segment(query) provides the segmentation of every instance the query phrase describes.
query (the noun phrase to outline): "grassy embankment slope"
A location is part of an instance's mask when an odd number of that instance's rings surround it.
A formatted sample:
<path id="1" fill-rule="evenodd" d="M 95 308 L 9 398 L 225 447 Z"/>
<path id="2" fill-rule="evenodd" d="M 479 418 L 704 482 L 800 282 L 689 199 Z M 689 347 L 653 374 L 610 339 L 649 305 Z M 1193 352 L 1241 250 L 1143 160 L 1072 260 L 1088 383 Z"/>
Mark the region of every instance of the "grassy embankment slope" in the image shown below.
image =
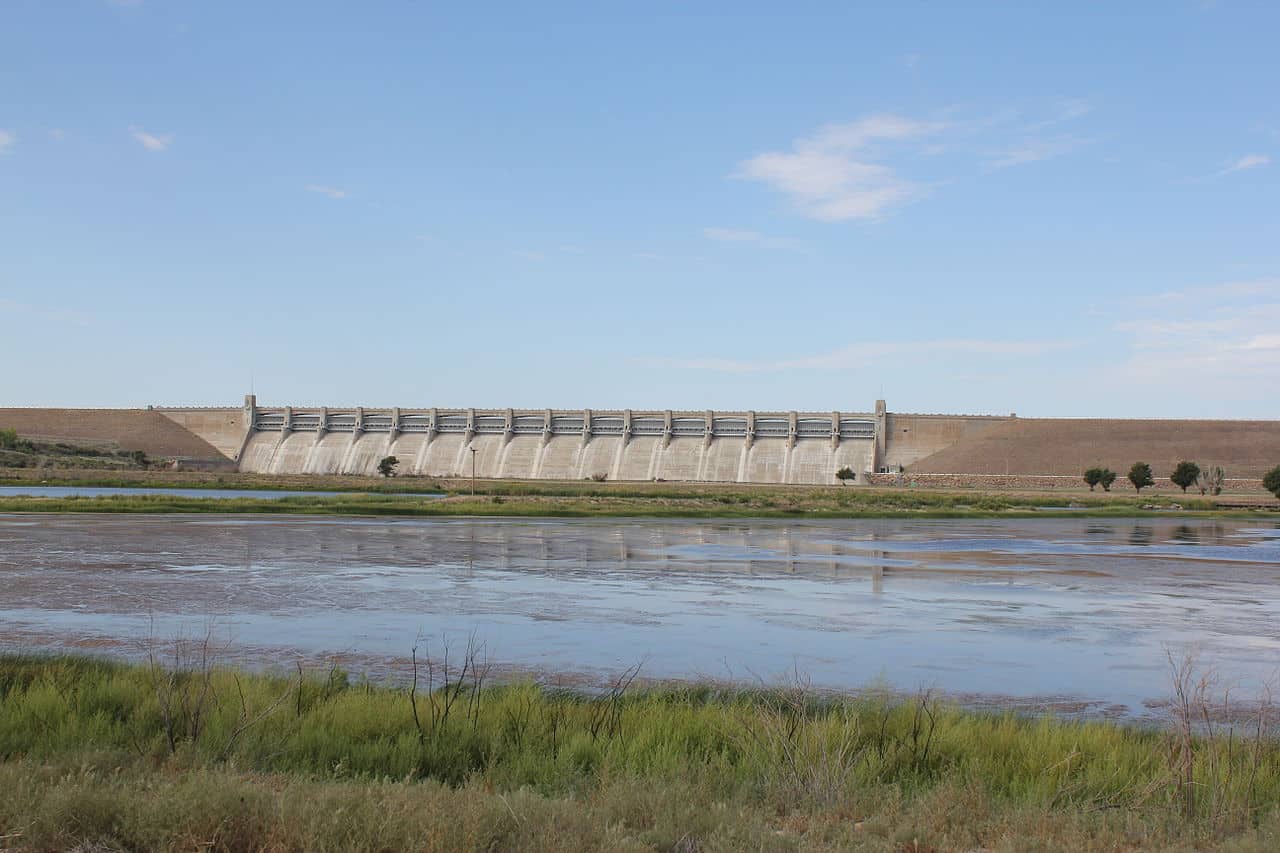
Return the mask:
<path id="1" fill-rule="evenodd" d="M 201 648 L 192 645 L 162 668 L 71 658 L 0 657 L 0 837 L 10 848 L 59 849 L 86 842 L 98 849 L 419 849 L 686 850 L 745 849 L 1194 849 L 1273 850 L 1280 840 L 1280 742 L 1254 731 L 1227 738 L 965 712 L 932 703 L 822 698 L 801 689 L 729 693 L 712 688 L 617 690 L 589 696 L 523 684 L 476 688 L 470 677 L 460 682 L 456 655 L 445 688 L 440 661 L 421 661 L 416 691 L 349 682 L 340 672 L 321 677 L 248 675 L 199 665 Z"/>

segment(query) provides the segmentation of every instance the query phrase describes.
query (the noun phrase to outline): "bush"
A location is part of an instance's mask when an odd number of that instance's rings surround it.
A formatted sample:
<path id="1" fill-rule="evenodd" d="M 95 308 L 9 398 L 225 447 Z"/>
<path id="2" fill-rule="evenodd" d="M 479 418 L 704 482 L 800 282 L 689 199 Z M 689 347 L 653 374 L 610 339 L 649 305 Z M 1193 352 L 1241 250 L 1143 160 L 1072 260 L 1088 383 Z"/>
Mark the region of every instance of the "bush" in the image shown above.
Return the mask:
<path id="1" fill-rule="evenodd" d="M 1100 482 L 1106 492 L 1110 491 L 1112 485 L 1115 481 L 1117 477 L 1116 472 L 1106 468 L 1102 468 Z"/>
<path id="2" fill-rule="evenodd" d="M 1199 490 L 1202 495 L 1208 493 L 1216 496 L 1221 494 L 1225 483 L 1225 470 L 1220 466 L 1210 466 L 1203 470 L 1198 478 Z"/>
<path id="3" fill-rule="evenodd" d="M 851 467 L 845 466 L 838 470 L 835 475 L 842 485 L 846 484 L 847 480 L 856 480 L 856 474 Z"/>
<path id="4" fill-rule="evenodd" d="M 604 482 L 607 478 L 607 473 L 598 472 L 591 475 L 590 480 L 597 482 Z"/>
<path id="5" fill-rule="evenodd" d="M 1102 482 L 1104 469 L 1097 467 L 1088 469 L 1084 473 L 1083 480 L 1089 486 L 1090 491 L 1094 491 L 1095 487 Z"/>
<path id="6" fill-rule="evenodd" d="M 1187 461 L 1180 461 L 1170 476 L 1171 481 L 1176 485 L 1180 487 L 1185 494 L 1188 487 L 1196 483 L 1199 477 L 1201 472 L 1199 467 L 1196 463 Z"/>
<path id="7" fill-rule="evenodd" d="M 17 449 L 20 441 L 15 429 L 0 429 L 0 448 L 10 450 Z"/>
<path id="8" fill-rule="evenodd" d="M 1263 485 L 1265 489 L 1280 500 L 1280 465 L 1267 472 L 1263 479 Z"/>
<path id="9" fill-rule="evenodd" d="M 1128 478 L 1135 488 L 1136 491 L 1140 494 L 1142 487 L 1154 486 L 1154 479 L 1151 467 L 1148 463 L 1142 462 L 1135 462 L 1128 473 Z"/>
<path id="10" fill-rule="evenodd" d="M 395 475 L 396 468 L 399 464 L 399 459 L 395 456 L 388 456 L 381 459 L 377 467 L 378 472 L 383 476 L 388 478 Z"/>

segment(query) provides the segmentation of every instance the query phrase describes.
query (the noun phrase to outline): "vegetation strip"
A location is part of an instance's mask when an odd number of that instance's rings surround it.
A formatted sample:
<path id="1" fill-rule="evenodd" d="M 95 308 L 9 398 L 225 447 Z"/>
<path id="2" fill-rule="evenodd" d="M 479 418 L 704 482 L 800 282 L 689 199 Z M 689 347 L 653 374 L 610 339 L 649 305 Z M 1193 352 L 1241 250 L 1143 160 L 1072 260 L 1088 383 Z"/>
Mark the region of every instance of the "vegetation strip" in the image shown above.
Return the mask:
<path id="1" fill-rule="evenodd" d="M 417 679 L 396 689 L 351 679 L 341 671 L 263 675 L 216 668 L 208 644 L 178 642 L 140 666 L 73 657 L 0 656 L 0 834 L 10 847 L 140 849 L 207 845 L 206 849 L 475 849 L 676 849 L 891 848 L 917 841 L 929 849 L 1076 845 L 1098 849 L 1232 840 L 1237 849 L 1265 849 L 1280 836 L 1280 745 L 1265 726 L 1231 732 L 1153 731 L 1096 722 L 1083 723 L 977 714 L 941 705 L 926 693 L 913 701 L 825 697 L 798 685 L 772 690 L 732 690 L 713 687 L 635 689 L 635 668 L 619 675 L 605 691 L 586 695 L 528 683 L 488 686 L 488 667 L 478 649 L 415 650 Z M 1198 713 L 1194 690 L 1179 708 L 1188 721 Z"/>

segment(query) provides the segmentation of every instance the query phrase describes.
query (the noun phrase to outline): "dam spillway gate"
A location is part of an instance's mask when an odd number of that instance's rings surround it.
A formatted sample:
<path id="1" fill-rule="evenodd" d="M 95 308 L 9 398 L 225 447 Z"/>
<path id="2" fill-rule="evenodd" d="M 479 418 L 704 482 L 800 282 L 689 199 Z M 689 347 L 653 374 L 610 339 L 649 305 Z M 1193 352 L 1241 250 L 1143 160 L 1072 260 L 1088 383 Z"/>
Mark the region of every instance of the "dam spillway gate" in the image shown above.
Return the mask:
<path id="1" fill-rule="evenodd" d="M 258 408 L 252 398 L 246 401 L 245 421 L 249 426 L 237 463 L 240 471 L 280 474 L 374 474 L 382 457 L 396 456 L 403 474 L 444 477 L 475 475 L 484 478 L 651 480 L 760 483 L 831 484 L 838 469 L 849 467 L 860 478 L 875 469 L 883 450 L 885 413 L 880 403 L 875 413 L 539 410 L 307 408 Z"/>

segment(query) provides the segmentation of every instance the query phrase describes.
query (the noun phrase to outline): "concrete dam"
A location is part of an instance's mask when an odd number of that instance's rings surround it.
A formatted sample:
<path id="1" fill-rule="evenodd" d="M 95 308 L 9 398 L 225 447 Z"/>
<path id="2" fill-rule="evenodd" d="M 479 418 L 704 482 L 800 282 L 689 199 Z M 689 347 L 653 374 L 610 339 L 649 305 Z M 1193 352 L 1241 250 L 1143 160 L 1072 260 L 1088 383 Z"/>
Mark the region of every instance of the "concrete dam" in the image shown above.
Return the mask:
<path id="1" fill-rule="evenodd" d="M 382 458 L 396 456 L 401 474 L 452 477 L 475 475 L 482 478 L 650 480 L 817 484 L 834 483 L 836 471 L 847 466 L 861 477 L 874 470 L 883 453 L 886 414 L 881 403 L 873 413 L 516 410 L 260 408 L 250 399 L 243 420 L 249 425 L 238 460 L 238 470 L 257 473 L 375 474 Z"/>

